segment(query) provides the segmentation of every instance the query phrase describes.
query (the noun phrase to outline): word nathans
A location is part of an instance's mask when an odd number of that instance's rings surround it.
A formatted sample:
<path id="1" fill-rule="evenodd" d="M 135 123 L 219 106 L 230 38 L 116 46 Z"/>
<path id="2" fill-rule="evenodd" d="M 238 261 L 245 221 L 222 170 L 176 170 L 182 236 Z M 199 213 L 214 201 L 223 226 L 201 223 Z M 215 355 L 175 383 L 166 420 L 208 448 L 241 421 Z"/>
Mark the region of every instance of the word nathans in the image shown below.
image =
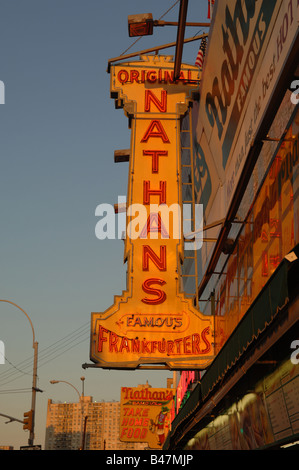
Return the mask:
<path id="1" fill-rule="evenodd" d="M 122 387 L 122 391 L 124 394 L 123 398 L 126 400 L 130 399 L 131 400 L 148 400 L 152 401 L 156 400 L 161 401 L 168 401 L 173 399 L 174 391 L 170 390 L 155 391 L 157 390 L 151 391 L 149 388 L 139 389 L 128 387 Z M 129 411 L 125 411 L 123 415 L 129 415 Z M 143 412 L 141 410 L 139 413 L 140 414 Z M 136 415 L 138 414 L 138 411 L 136 411 Z M 126 410 L 126 408 L 123 409 Z"/>

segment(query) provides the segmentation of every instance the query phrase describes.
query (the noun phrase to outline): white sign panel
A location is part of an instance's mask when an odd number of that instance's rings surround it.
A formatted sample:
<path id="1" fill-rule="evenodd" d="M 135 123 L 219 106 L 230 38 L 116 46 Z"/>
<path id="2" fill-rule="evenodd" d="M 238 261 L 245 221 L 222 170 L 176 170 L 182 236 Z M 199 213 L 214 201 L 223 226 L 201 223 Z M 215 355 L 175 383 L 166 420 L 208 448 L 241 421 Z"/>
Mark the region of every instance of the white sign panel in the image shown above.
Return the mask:
<path id="1" fill-rule="evenodd" d="M 231 201 L 252 141 L 263 120 L 263 116 L 274 93 L 277 83 L 298 31 L 298 0 L 293 0 L 229 0 L 217 2 L 212 32 L 207 54 L 202 82 L 198 124 L 196 132 L 199 146 L 204 135 L 207 140 L 216 167 L 224 201 L 224 213 L 219 213 L 218 218 L 223 217 Z M 216 195 L 214 206 L 213 217 L 215 217 L 215 207 Z M 204 209 L 210 211 L 208 204 Z"/>

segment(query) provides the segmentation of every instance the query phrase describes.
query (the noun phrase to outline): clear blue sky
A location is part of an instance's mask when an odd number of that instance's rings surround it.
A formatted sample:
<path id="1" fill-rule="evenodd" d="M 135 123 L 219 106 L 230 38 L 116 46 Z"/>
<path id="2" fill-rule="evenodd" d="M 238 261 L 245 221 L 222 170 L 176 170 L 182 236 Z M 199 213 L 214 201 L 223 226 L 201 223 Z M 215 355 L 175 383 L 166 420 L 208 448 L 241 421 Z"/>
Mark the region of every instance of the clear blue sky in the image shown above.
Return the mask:
<path id="1" fill-rule="evenodd" d="M 111 0 L 107 2 L 92 0 L 2 0 L 0 20 L 0 79 L 5 83 L 5 104 L 0 106 L 0 298 L 12 301 L 25 310 L 32 320 L 39 345 L 38 386 L 44 392 L 37 394 L 35 443 L 44 446 L 47 400 L 76 401 L 78 397 L 73 389 L 65 384 L 50 385 L 51 378 L 70 382 L 81 391 L 81 376 L 85 376 L 85 394 L 93 396 L 94 400 L 120 400 L 120 386 L 136 386 L 147 381 L 154 387 L 166 386 L 166 377 L 172 377 L 172 372 L 82 370 L 82 364 L 89 361 L 89 339 L 90 315 L 92 311 L 103 311 L 113 303 L 113 297 L 126 288 L 123 260 L 123 242 L 118 240 L 100 241 L 95 237 L 95 208 L 102 203 L 116 203 L 119 195 L 126 195 L 128 165 L 114 163 L 114 150 L 130 147 L 130 133 L 127 120 L 122 110 L 115 110 L 109 91 L 108 59 L 122 54 L 135 41 L 127 35 L 127 15 L 152 12 L 154 19 L 158 19 L 175 4 L 175 0 Z M 31 406 L 32 366 L 33 350 L 30 324 L 24 314 L 14 306 L 0 301 L 0 338 L 5 344 L 6 365 L 0 365 L 0 412 L 21 419 Z M 0 445 L 27 446 L 28 436 L 19 422 L 5 424 L 6 419 L 0 416 Z M 176 27 L 155 28 L 153 36 L 139 40 L 128 52 L 137 51 L 176 40 Z M 208 0 L 189 0 L 188 21 L 207 21 Z M 183 61 L 194 64 L 199 44 L 195 42 L 185 46 Z M 179 3 L 162 19 L 170 21 L 178 21 Z M 200 28 L 187 28 L 186 37 L 198 35 Z M 174 48 L 163 53 L 174 54 Z"/>

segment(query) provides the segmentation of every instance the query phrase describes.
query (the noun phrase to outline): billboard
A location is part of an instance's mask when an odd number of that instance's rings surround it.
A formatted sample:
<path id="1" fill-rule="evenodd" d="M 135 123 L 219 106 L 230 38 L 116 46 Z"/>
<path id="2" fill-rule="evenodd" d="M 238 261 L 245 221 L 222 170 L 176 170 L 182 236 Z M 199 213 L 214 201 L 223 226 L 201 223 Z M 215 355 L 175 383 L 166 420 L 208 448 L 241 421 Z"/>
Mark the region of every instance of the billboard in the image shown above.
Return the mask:
<path id="1" fill-rule="evenodd" d="M 255 136 L 261 125 L 267 108 L 275 93 L 276 87 L 298 33 L 298 0 L 283 1 L 249 0 L 245 2 L 239 0 L 227 1 L 218 1 L 215 8 L 207 53 L 205 60 L 201 88 L 196 135 L 197 156 L 205 162 L 200 167 L 205 169 L 205 179 L 197 189 L 197 198 L 205 198 L 205 216 L 217 220 L 225 217 L 227 209 L 232 201 L 237 184 Z"/>
<path id="2" fill-rule="evenodd" d="M 162 449 L 167 434 L 170 429 L 171 417 L 171 411 L 173 404 L 175 390 L 166 388 L 155 388 L 138 386 L 133 388 L 129 387 L 121 387 L 121 394 L 120 427 L 120 440 L 124 442 L 147 442 L 150 449 Z"/>
<path id="3" fill-rule="evenodd" d="M 202 315 L 180 289 L 179 267 L 184 255 L 184 244 L 181 211 L 181 174 L 179 137 L 181 118 L 188 109 L 192 91 L 198 86 L 198 67 L 182 65 L 180 78 L 174 82 L 172 56 L 142 56 L 140 61 L 111 66 L 111 95 L 116 101 L 116 107 L 123 107 L 131 128 L 131 141 L 127 201 L 127 219 L 124 258 L 127 263 L 127 290 L 115 298 L 114 304 L 104 312 L 93 312 L 91 324 L 91 360 L 99 366 L 105 368 L 135 369 L 145 364 L 154 368 L 161 367 L 177 370 L 193 368 L 205 369 L 214 358 L 213 331 L 213 317 Z"/>

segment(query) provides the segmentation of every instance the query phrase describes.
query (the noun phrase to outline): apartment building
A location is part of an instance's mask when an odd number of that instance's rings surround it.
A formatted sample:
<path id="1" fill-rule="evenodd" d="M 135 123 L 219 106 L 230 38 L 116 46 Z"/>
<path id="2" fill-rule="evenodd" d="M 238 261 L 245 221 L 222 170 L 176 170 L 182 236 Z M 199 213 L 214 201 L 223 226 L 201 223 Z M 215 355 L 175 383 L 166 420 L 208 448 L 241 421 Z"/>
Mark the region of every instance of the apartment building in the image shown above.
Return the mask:
<path id="1" fill-rule="evenodd" d="M 86 450 L 129 450 L 144 449 L 148 444 L 120 442 L 119 437 L 120 413 L 120 403 L 115 401 L 109 402 L 95 402 L 91 396 L 80 397 L 80 402 L 74 403 L 54 403 L 50 398 L 48 401 L 45 444 L 45 450 L 77 450 L 83 447 Z"/>

